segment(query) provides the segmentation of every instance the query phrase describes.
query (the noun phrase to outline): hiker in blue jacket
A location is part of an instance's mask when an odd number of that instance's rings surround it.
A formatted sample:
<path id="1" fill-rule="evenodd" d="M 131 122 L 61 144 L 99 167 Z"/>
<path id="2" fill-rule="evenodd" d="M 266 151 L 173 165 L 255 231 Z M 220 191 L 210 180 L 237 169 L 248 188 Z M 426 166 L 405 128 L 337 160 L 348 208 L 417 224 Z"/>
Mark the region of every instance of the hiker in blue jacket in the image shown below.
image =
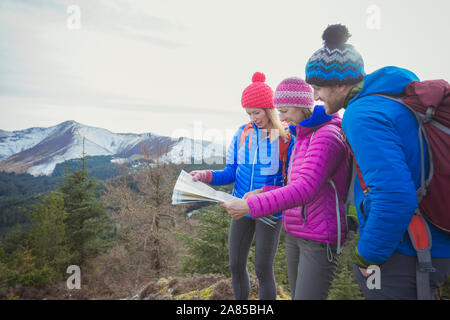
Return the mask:
<path id="1" fill-rule="evenodd" d="M 273 90 L 265 83 L 265 75 L 258 72 L 253 75 L 252 82 L 242 93 L 242 106 L 250 117 L 250 122 L 241 126 L 237 131 L 227 151 L 226 167 L 222 170 L 204 170 L 190 172 L 194 181 L 200 181 L 214 185 L 225 185 L 234 183 L 233 196 L 243 198 L 246 193 L 260 188 L 264 185 L 277 186 L 283 186 L 293 142 L 289 134 L 282 125 L 274 108 L 273 101 Z M 250 217 L 238 220 L 232 219 L 229 234 L 229 259 L 235 300 L 248 300 L 250 292 L 250 281 L 247 269 L 247 260 L 252 243 L 255 236 L 255 270 L 259 283 L 259 300 L 275 300 L 277 292 L 274 276 L 273 264 L 279 240 L 281 229 L 281 212 L 273 215 L 272 225 L 267 223 L 267 218 L 255 220 Z"/>
<path id="2" fill-rule="evenodd" d="M 396 67 L 384 67 L 366 76 L 362 57 L 355 48 L 346 42 L 350 36 L 346 27 L 342 25 L 331 25 L 323 33 L 324 46 L 313 54 L 306 66 L 306 80 L 314 89 L 315 98 L 324 102 L 327 114 L 332 114 L 344 107 L 343 130 L 346 138 L 353 152 L 364 182 L 368 189 L 364 193 L 358 177 L 354 181 L 354 200 L 358 214 L 360 238 L 354 252 L 354 273 L 366 299 L 418 299 L 417 291 L 421 284 L 416 284 L 416 254 L 407 232 L 408 226 L 418 205 L 416 191 L 421 185 L 421 155 L 418 134 L 418 124 L 413 114 L 401 104 L 375 94 L 383 93 L 391 95 L 401 94 L 409 83 L 419 79 L 415 74 L 408 70 Z M 450 236 L 444 233 L 428 223 L 432 238 L 431 257 L 435 272 L 430 273 L 428 292 L 430 297 L 434 296 L 435 289 L 440 287 L 450 273 Z M 366 268 L 372 265 L 380 266 L 381 288 L 369 290 L 366 282 L 370 275 Z M 425 170 L 428 171 L 429 162 L 424 139 L 425 153 Z"/>

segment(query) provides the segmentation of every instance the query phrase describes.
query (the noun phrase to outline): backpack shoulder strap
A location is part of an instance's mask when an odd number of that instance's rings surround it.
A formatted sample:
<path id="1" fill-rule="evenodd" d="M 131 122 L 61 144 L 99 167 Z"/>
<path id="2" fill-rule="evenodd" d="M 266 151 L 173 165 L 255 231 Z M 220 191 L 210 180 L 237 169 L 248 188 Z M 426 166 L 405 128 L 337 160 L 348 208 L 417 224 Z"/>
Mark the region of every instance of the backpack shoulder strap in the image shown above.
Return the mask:
<path id="1" fill-rule="evenodd" d="M 284 184 L 286 184 L 286 177 L 287 179 L 286 171 L 288 155 L 288 150 L 290 145 L 291 139 L 292 138 L 290 134 L 288 134 L 287 138 L 282 138 L 284 137 L 280 135 L 278 139 L 279 152 L 279 156 L 280 160 L 282 163 L 282 175 Z"/>
<path id="2" fill-rule="evenodd" d="M 362 176 L 361 170 L 356 160 L 354 153 L 351 147 L 348 142 L 343 130 L 344 129 L 341 129 L 341 133 L 343 141 L 346 145 L 351 154 L 351 158 L 354 166 L 354 170 L 352 172 L 352 176 L 355 172 L 358 177 L 362 191 L 367 197 L 367 195 L 370 190 L 370 188 L 366 185 L 364 180 Z"/>
<path id="3" fill-rule="evenodd" d="M 418 263 L 416 266 L 416 282 L 417 300 L 431 300 L 433 299 L 430 286 L 430 272 L 435 272 L 435 269 L 432 265 L 431 254 L 432 238 L 428 224 L 420 212 L 417 207 L 415 214 L 414 214 L 408 227 L 408 233 L 417 255 Z"/>
<path id="4" fill-rule="evenodd" d="M 283 136 L 279 135 L 278 139 L 279 151 L 280 160 L 283 161 L 287 160 L 288 151 L 290 144 L 291 140 L 291 136 L 289 133 L 285 139 Z"/>
<path id="5" fill-rule="evenodd" d="M 241 133 L 240 139 L 239 146 L 242 146 L 244 143 L 248 135 L 249 136 L 250 134 L 250 141 L 249 139 L 248 149 L 250 149 L 252 136 L 254 130 L 252 122 L 249 122 L 244 128 Z"/>
<path id="6" fill-rule="evenodd" d="M 425 177 L 425 162 L 424 158 L 425 156 L 424 151 L 423 140 L 428 141 L 427 135 L 423 125 L 431 120 L 427 119 L 430 115 L 428 113 L 424 116 L 414 110 L 411 106 L 406 103 L 400 98 L 387 95 L 383 94 L 375 94 L 377 95 L 399 103 L 404 106 L 413 113 L 418 123 L 419 127 L 418 132 L 420 148 L 421 156 L 421 186 L 417 192 L 418 196 L 418 202 L 420 202 L 426 194 L 426 190 L 431 180 L 433 169 L 434 171 L 433 165 L 431 160 L 430 163 L 430 170 L 428 178 Z M 432 159 L 431 148 L 429 145 L 428 150 L 428 155 L 430 160 Z M 431 108 L 427 109 L 431 111 Z"/>

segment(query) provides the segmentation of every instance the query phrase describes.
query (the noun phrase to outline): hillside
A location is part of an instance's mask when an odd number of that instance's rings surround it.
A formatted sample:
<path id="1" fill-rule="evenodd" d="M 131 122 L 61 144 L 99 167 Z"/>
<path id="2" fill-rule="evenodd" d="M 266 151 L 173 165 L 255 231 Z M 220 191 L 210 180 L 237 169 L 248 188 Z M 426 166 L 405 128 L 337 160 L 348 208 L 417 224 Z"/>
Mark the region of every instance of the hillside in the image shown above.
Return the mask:
<path id="1" fill-rule="evenodd" d="M 223 209 L 215 205 L 171 206 L 171 191 L 182 166 L 162 164 L 155 167 L 138 170 L 130 168 L 128 174 L 114 177 L 103 182 L 103 192 L 100 198 L 106 210 L 108 219 L 114 226 L 114 232 L 101 240 L 108 242 L 109 247 L 88 258 L 81 266 L 81 289 L 68 290 L 66 281 L 69 276 L 65 271 L 67 262 L 58 277 L 47 280 L 42 276 L 53 262 L 67 257 L 64 251 L 59 251 L 63 255 L 47 261 L 41 256 L 34 256 L 34 252 L 55 248 L 51 242 L 40 248 L 41 241 L 21 242 L 26 239 L 54 236 L 53 229 L 39 228 L 39 233 L 16 233 L 0 244 L 0 299 L 84 299 L 88 300 L 105 299 L 179 300 L 188 299 L 233 299 L 228 261 L 228 238 L 230 217 Z M 333 300 L 362 299 L 361 293 L 352 273 L 352 262 L 351 257 L 357 238 L 344 246 L 334 281 L 328 298 Z M 284 238 L 282 234 L 275 259 L 274 272 L 278 288 L 278 299 L 289 299 Z M 254 267 L 255 251 L 253 246 L 249 255 L 248 266 L 252 287 L 251 299 L 257 299 L 257 284 Z M 449 282 L 441 293 L 441 298 L 448 299 Z M 41 205 L 42 219 L 50 213 Z M 230 192 L 230 186 L 227 187 L 221 190 Z M 195 214 L 188 215 L 196 209 Z M 52 224 L 44 223 L 44 227 Z"/>

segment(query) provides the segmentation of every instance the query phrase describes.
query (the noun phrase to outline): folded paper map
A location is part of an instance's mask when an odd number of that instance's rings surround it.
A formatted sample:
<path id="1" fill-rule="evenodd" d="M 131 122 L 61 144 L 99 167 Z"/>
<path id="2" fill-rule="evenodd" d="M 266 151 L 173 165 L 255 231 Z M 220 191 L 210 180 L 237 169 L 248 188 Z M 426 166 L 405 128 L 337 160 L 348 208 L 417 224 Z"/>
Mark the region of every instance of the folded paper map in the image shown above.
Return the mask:
<path id="1" fill-rule="evenodd" d="M 182 170 L 178 178 L 174 187 L 172 198 L 172 205 L 206 201 L 213 202 L 225 202 L 236 197 L 224 192 L 216 190 L 204 183 L 200 181 L 193 181 L 192 176 L 188 173 Z M 274 218 L 273 216 L 260 218 L 258 219 L 271 226 L 277 223 L 269 218 Z"/>
<path id="2" fill-rule="evenodd" d="M 182 170 L 178 178 L 173 191 L 172 204 L 178 204 L 194 202 L 202 201 L 223 202 L 234 198 L 233 196 L 227 193 L 220 191 L 216 190 L 204 183 L 199 181 L 194 182 L 191 175 L 183 170 Z"/>

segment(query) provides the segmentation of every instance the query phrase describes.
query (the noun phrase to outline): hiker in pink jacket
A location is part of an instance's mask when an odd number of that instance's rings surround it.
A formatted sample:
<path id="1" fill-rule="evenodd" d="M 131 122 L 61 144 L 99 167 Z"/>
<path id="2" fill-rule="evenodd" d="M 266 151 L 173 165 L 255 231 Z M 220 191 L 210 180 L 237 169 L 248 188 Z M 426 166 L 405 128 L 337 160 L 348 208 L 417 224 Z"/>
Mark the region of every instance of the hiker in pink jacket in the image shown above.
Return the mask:
<path id="1" fill-rule="evenodd" d="M 269 186 L 250 192 L 241 199 L 234 199 L 221 204 L 235 220 L 249 214 L 254 218 L 262 217 L 282 210 L 283 229 L 286 233 L 286 250 L 288 273 L 292 299 L 326 299 L 337 265 L 337 257 L 346 239 L 346 225 L 344 205 L 350 180 L 350 155 L 340 134 L 341 126 L 341 119 L 337 114 L 330 116 L 326 114 L 323 106 L 314 106 L 313 90 L 300 78 L 287 78 L 279 85 L 274 95 L 274 104 L 280 113 L 280 120 L 288 122 L 292 134 L 296 136 L 295 147 L 290 159 L 287 185 L 283 187 Z"/>

